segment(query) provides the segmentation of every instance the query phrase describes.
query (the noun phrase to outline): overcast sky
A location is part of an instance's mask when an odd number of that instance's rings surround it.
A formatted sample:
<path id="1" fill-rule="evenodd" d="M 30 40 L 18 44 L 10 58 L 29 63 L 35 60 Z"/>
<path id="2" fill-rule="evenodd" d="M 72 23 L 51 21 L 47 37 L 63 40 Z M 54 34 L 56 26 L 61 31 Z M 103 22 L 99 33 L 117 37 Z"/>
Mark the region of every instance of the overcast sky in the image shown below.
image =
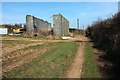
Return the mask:
<path id="1" fill-rule="evenodd" d="M 8 24 L 21 23 L 25 23 L 26 21 L 26 16 L 27 14 L 32 15 L 45 20 L 51 23 L 53 22 L 52 15 L 55 14 L 61 13 L 64 17 L 68 19 L 70 23 L 70 27 L 75 28 L 76 26 L 76 21 L 78 17 L 80 20 L 80 24 L 81 28 L 84 24 L 85 27 L 90 24 L 94 21 L 98 19 L 98 18 L 105 19 L 112 16 L 114 14 L 118 12 L 118 3 L 116 2 L 2 2 L 2 16 L 1 15 L 0 17 L 2 17 L 2 22 L 1 24 L 7 23 Z"/>

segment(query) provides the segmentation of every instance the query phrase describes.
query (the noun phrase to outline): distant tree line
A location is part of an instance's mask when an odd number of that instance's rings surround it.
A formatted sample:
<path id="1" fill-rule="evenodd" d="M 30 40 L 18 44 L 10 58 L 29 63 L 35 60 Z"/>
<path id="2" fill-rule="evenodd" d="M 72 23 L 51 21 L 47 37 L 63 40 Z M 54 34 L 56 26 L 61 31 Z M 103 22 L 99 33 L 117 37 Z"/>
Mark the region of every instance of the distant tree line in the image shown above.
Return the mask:
<path id="1" fill-rule="evenodd" d="M 94 40 L 95 45 L 106 52 L 108 56 L 109 55 L 112 55 L 110 56 L 115 57 L 111 60 L 115 60 L 115 65 L 116 63 L 119 67 L 120 65 L 120 13 L 118 13 L 112 16 L 112 17 L 105 20 L 97 21 L 93 24 L 87 28 L 86 32 L 86 36 L 89 37 L 93 42 Z"/>

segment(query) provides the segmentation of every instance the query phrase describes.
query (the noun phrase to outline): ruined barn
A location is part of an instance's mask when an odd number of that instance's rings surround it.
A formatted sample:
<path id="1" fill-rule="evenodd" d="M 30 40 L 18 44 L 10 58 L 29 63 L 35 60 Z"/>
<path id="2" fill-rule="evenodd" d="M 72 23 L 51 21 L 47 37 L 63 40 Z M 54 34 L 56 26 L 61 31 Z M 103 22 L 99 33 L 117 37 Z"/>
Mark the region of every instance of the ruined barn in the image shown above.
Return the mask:
<path id="1" fill-rule="evenodd" d="M 26 33 L 29 35 L 49 35 L 51 31 L 51 23 L 48 22 L 43 20 L 44 19 L 40 19 L 36 17 L 29 15 L 27 15 L 26 18 Z"/>
<path id="2" fill-rule="evenodd" d="M 69 21 L 64 17 L 60 14 L 56 14 L 54 15 L 53 16 L 53 31 L 55 36 L 68 36 L 69 34 Z"/>

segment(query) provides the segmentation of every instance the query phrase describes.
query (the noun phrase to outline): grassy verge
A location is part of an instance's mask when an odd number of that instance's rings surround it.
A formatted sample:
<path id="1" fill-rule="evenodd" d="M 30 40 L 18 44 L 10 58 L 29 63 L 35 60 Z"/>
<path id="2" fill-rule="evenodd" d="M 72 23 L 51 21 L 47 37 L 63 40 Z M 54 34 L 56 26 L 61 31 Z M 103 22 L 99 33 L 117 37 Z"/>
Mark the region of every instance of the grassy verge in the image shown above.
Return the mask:
<path id="1" fill-rule="evenodd" d="M 85 59 L 83 67 L 83 73 L 82 78 L 99 78 L 100 77 L 98 69 L 94 59 L 93 54 L 92 48 L 89 43 L 86 43 L 85 46 Z"/>
<path id="2" fill-rule="evenodd" d="M 27 44 L 36 43 L 34 41 L 30 41 L 20 40 L 2 40 L 2 44 L 8 44 L 13 45 L 18 44 L 16 45 L 21 44 Z"/>
<path id="3" fill-rule="evenodd" d="M 47 36 L 40 35 L 38 36 L 33 36 L 21 35 L 0 35 L 2 37 L 7 37 L 20 38 L 27 38 L 38 39 L 42 39 L 40 38 L 46 39 Z"/>
<path id="4" fill-rule="evenodd" d="M 77 50 L 77 44 L 74 42 L 61 42 L 57 43 L 48 43 L 49 47 L 54 46 L 54 48 L 51 48 L 42 55 L 37 57 L 38 58 L 32 59 L 34 60 L 30 63 L 25 64 L 9 72 L 5 73 L 4 72 L 4 76 L 8 77 L 17 78 L 41 78 L 39 77 L 54 78 L 63 77 L 64 75 L 64 73 L 70 65 L 72 61 Z"/>
<path id="5" fill-rule="evenodd" d="M 61 40 L 61 37 L 57 37 L 52 35 L 47 36 L 46 34 L 46 36 L 44 35 L 33 36 L 23 35 L 3 35 L 0 37 L 7 37 L 19 39 L 19 38 L 30 39 L 35 39 L 48 40 Z"/>

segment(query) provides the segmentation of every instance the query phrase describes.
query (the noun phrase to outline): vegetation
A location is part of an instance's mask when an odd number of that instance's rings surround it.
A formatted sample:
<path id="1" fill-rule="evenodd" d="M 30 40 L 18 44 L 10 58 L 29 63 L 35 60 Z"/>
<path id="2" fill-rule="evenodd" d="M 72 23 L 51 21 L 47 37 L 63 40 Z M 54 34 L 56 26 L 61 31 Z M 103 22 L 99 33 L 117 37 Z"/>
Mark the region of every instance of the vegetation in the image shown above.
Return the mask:
<path id="1" fill-rule="evenodd" d="M 38 36 L 34 36 L 22 35 L 0 35 L 4 37 L 6 36 L 7 37 L 13 37 L 18 38 L 16 37 L 20 38 L 18 37 L 25 38 L 39 38 L 37 39 L 41 38 L 45 38 L 47 37 L 42 35 Z"/>
<path id="2" fill-rule="evenodd" d="M 84 34 L 84 30 L 83 29 L 79 29 L 78 31 L 78 29 L 70 28 L 69 31 L 75 35 L 83 35 Z"/>
<path id="3" fill-rule="evenodd" d="M 120 68 L 119 70 L 120 64 L 120 13 L 115 14 L 112 18 L 111 18 L 101 21 L 97 21 L 96 23 L 89 27 L 88 28 L 86 34 L 90 39 L 94 41 L 96 47 L 104 51 L 105 51 L 106 55 L 104 55 L 104 58 L 109 61 L 113 63 L 111 64 L 115 64 L 113 65 L 117 67 L 113 67 L 116 69 L 118 68 L 119 69 L 115 71 L 119 72 L 116 74 L 120 74 Z"/>
<path id="4" fill-rule="evenodd" d="M 10 45 L 8 44 L 13 45 L 18 44 L 16 45 L 21 44 L 25 44 L 36 43 L 32 41 L 19 40 L 2 40 L 2 44 L 5 44 Z"/>
<path id="5" fill-rule="evenodd" d="M 88 33 L 87 35 L 97 44 L 95 45 L 100 47 L 107 52 L 115 53 L 113 54 L 119 56 L 120 56 L 120 54 L 117 53 L 120 53 L 120 13 L 117 14 L 113 16 L 114 17 L 103 21 L 98 22 L 90 27 L 88 29 Z"/>
<path id="6" fill-rule="evenodd" d="M 85 59 L 83 67 L 83 73 L 82 78 L 100 78 L 99 72 L 96 64 L 94 59 L 93 54 L 92 48 L 89 43 L 86 43 L 85 46 L 85 51 L 84 49 L 85 53 L 84 52 L 85 56 L 84 54 L 85 58 Z"/>
<path id="7" fill-rule="evenodd" d="M 114 14 L 113 18 L 108 19 L 100 22 L 98 22 L 90 27 L 88 29 L 89 33 L 88 36 L 95 42 L 96 46 L 97 46 L 105 51 L 107 52 L 105 53 L 116 55 L 117 58 L 117 56 L 120 57 L 120 53 L 119 55 L 120 51 L 120 13 L 119 13 L 115 15 Z M 120 64 L 119 62 L 118 64 Z"/>
<path id="8" fill-rule="evenodd" d="M 32 62 L 25 64 L 24 64 L 21 66 L 9 72 L 5 73 L 4 72 L 4 76 L 10 78 L 8 77 L 15 78 L 41 78 L 39 77 L 54 78 L 63 77 L 64 75 L 64 71 L 67 70 L 71 63 L 77 50 L 77 44 L 74 42 L 59 42 L 55 43 L 48 43 L 47 45 L 49 46 L 49 50 L 48 50 L 43 54 L 32 60 Z M 34 47 L 37 48 L 37 47 L 38 46 Z"/>
<path id="9" fill-rule="evenodd" d="M 59 37 L 51 35 L 47 36 L 49 35 L 39 35 L 35 36 L 31 35 L 32 36 L 26 35 L 22 34 L 24 35 L 0 35 L 0 36 L 5 37 L 20 38 L 24 38 L 35 39 L 39 40 L 37 39 L 46 40 L 61 40 L 61 37 Z"/>

